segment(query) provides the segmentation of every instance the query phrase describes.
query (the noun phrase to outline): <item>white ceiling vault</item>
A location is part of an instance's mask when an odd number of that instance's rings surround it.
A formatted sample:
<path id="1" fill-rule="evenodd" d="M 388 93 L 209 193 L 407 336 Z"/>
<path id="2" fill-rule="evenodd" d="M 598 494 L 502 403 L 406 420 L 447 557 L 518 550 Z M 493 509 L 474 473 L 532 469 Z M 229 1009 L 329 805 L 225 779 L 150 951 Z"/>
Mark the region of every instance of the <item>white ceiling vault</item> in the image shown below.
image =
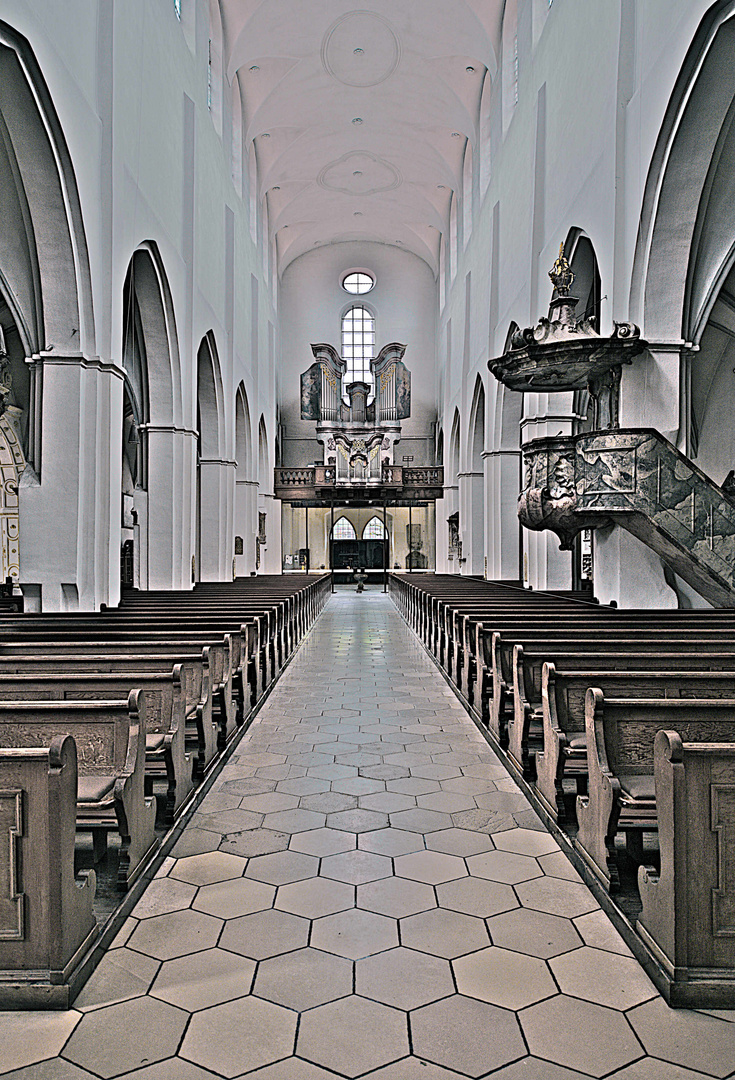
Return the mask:
<path id="1" fill-rule="evenodd" d="M 449 228 L 450 194 L 461 186 L 466 142 L 477 146 L 483 80 L 495 78 L 503 0 L 375 0 L 356 10 L 341 0 L 221 0 L 225 70 L 230 84 L 237 74 L 242 96 L 245 145 L 255 147 L 260 198 L 266 200 L 270 232 L 277 246 L 279 273 L 296 257 L 319 245 L 363 239 L 401 246 L 417 254 L 437 272 L 441 233 Z"/>

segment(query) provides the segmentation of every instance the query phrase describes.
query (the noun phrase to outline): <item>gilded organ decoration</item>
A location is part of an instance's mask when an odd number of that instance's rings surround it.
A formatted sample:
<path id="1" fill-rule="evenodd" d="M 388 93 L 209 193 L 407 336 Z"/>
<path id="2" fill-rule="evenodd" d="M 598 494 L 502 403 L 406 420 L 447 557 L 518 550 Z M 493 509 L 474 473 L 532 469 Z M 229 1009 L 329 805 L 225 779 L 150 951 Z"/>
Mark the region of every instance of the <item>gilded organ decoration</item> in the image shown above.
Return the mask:
<path id="1" fill-rule="evenodd" d="M 406 346 L 396 343 L 387 344 L 375 358 L 369 361 L 373 382 L 356 380 L 343 386 L 348 364 L 330 344 L 311 345 L 315 361 L 301 376 L 301 419 L 317 421 L 317 439 L 324 445 L 325 465 L 334 468 L 336 484 L 379 485 L 384 481 L 383 469 L 392 467 L 394 446 L 401 437 L 401 421 L 411 414 L 411 375 L 402 360 Z"/>

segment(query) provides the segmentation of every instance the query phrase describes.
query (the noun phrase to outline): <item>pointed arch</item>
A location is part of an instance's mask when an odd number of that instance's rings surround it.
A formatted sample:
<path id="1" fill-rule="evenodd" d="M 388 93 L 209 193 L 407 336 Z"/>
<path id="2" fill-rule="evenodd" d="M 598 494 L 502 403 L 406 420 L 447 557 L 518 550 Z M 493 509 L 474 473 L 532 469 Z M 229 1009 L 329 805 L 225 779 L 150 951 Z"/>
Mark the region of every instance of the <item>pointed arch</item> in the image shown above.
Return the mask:
<path id="1" fill-rule="evenodd" d="M 482 458 L 485 442 L 485 421 L 486 403 L 484 386 L 481 375 L 477 374 L 470 417 L 468 452 L 468 461 L 471 465 L 472 470 L 482 470 Z"/>
<path id="2" fill-rule="evenodd" d="M 252 439 L 251 420 L 247 393 L 244 383 L 241 382 L 236 393 L 235 408 L 235 445 L 237 468 L 237 480 L 252 480 L 253 461 L 252 456 Z"/>
<path id="3" fill-rule="evenodd" d="M 332 539 L 337 540 L 356 540 L 357 536 L 356 531 L 354 526 L 344 514 L 335 521 L 332 531 Z"/>
<path id="4" fill-rule="evenodd" d="M 460 466 L 460 445 L 461 423 L 459 409 L 455 408 L 452 424 L 449 452 L 449 474 L 448 479 L 450 483 L 456 484 Z"/>
<path id="5" fill-rule="evenodd" d="M 269 477 L 269 448 L 267 428 L 264 416 L 265 415 L 261 414 L 258 431 L 258 480 L 262 490 L 269 491 L 272 485 L 272 481 Z"/>
<path id="6" fill-rule="evenodd" d="M 373 539 L 382 540 L 388 539 L 389 535 L 388 531 L 381 518 L 375 514 L 365 525 L 362 531 L 362 539 L 365 540 Z"/>
<path id="7" fill-rule="evenodd" d="M 735 114 L 735 66 L 731 63 L 735 45 L 735 0 L 714 4 L 700 23 L 673 90 L 651 160 L 642 203 L 631 284 L 630 317 L 641 324 L 648 339 L 697 341 L 705 325 L 719 286 L 735 258 L 735 206 L 730 197 L 718 198 L 717 181 L 718 164 L 731 156 Z M 708 206 L 714 200 L 717 206 L 716 228 L 705 228 Z"/>
<path id="8" fill-rule="evenodd" d="M 221 371 L 214 333 L 210 330 L 201 341 L 197 354 L 197 426 L 199 434 L 199 454 L 201 459 L 214 460 L 223 457 L 224 423 L 224 400 Z"/>
<path id="9" fill-rule="evenodd" d="M 58 353 L 86 351 L 93 356 L 96 352 L 90 268 L 80 200 L 70 153 L 49 91 L 29 42 L 8 25 L 0 20 L 0 168 L 9 181 L 2 186 L 0 218 L 13 235 L 13 244 L 3 245 L 3 279 L 17 302 L 17 315 L 27 342 L 28 356 L 52 346 Z"/>

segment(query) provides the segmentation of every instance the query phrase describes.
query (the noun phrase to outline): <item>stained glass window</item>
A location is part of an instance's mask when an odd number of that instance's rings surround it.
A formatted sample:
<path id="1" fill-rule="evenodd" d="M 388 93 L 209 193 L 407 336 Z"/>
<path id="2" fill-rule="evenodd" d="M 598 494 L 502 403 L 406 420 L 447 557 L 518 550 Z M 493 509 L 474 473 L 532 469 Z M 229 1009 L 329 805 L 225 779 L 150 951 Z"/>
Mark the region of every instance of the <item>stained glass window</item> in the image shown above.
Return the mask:
<path id="1" fill-rule="evenodd" d="M 355 530 L 353 526 L 346 517 L 342 516 L 334 525 L 333 534 L 333 540 L 353 540 L 357 539 Z"/>
<path id="2" fill-rule="evenodd" d="M 375 516 L 368 521 L 363 530 L 362 538 L 366 540 L 369 539 L 385 539 L 387 534 L 381 519 Z"/>

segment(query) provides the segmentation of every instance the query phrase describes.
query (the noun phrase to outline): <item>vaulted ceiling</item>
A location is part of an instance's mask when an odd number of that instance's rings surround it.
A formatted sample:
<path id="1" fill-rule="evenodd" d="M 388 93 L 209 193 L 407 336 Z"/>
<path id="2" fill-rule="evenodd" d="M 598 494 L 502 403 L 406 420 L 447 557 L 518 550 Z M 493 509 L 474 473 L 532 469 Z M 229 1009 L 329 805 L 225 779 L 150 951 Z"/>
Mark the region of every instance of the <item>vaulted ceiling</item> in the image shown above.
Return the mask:
<path id="1" fill-rule="evenodd" d="M 221 0 L 224 62 L 228 82 L 239 77 L 246 144 L 254 146 L 260 198 L 267 203 L 270 235 L 275 237 L 280 271 L 300 255 L 320 245 L 344 241 L 367 240 L 399 245 L 438 267 L 440 235 L 448 229 L 451 194 L 461 186 L 466 143 L 476 145 L 484 81 L 495 78 L 503 0 L 369 0 L 357 11 L 340 0 Z"/>

